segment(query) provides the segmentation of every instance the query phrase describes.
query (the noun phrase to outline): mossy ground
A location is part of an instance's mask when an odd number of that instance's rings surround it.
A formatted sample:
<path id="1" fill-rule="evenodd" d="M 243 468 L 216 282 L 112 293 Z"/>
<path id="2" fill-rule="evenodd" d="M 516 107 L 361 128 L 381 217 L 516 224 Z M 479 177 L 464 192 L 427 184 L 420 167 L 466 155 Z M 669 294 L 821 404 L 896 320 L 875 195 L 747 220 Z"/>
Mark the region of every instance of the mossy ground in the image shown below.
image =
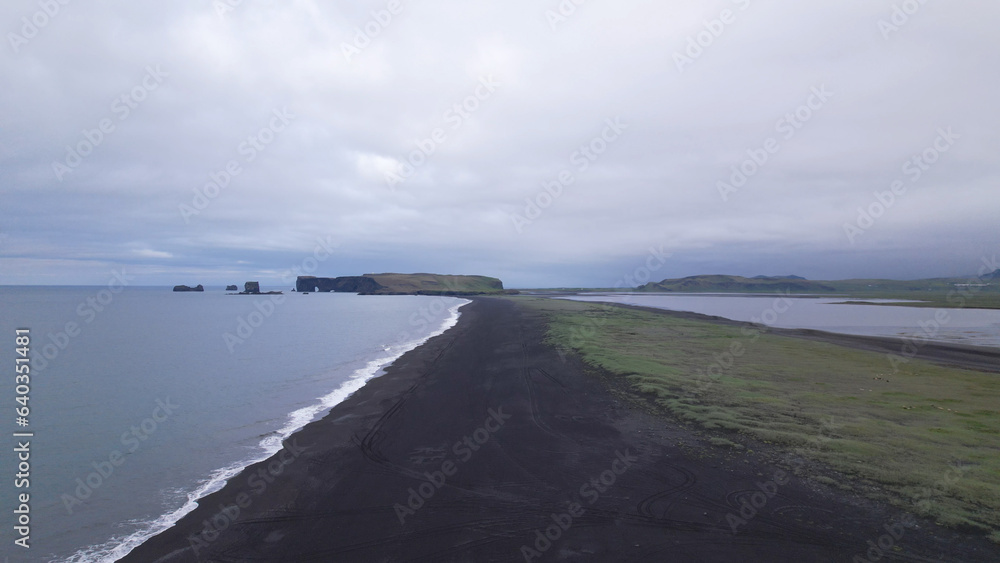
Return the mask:
<path id="1" fill-rule="evenodd" d="M 830 482 L 842 479 L 874 486 L 861 489 L 872 491 L 908 512 L 933 519 L 943 525 L 984 532 L 1000 544 L 1000 375 L 939 366 L 916 360 L 903 364 L 896 373 L 885 355 L 825 343 L 772 335 L 753 329 L 599 304 L 521 297 L 516 301 L 544 312 L 549 322 L 548 341 L 558 348 L 575 350 L 586 362 L 627 381 L 634 393 L 648 398 L 660 408 L 707 431 L 713 444 L 730 447 L 744 435 L 827 465 L 836 477 L 817 476 Z M 835 483 L 849 489 L 852 483 Z"/>

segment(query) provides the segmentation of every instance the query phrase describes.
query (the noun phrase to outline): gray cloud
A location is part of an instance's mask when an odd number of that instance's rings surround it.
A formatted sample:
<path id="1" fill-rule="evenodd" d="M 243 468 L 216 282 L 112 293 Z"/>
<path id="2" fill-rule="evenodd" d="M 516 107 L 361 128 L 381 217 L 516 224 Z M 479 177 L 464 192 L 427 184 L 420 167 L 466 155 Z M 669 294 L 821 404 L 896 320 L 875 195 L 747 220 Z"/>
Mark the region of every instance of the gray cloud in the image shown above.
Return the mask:
<path id="1" fill-rule="evenodd" d="M 611 284 L 643 262 L 651 245 L 674 254 L 658 278 L 700 273 L 797 274 L 815 278 L 932 276 L 975 272 L 981 256 L 996 254 L 998 124 L 995 23 L 1000 6 L 982 2 L 926 3 L 892 31 L 894 5 L 911 11 L 916 1 L 862 0 L 797 4 L 754 1 L 680 2 L 585 2 L 551 28 L 561 3 L 516 1 L 485 5 L 458 1 L 400 2 L 396 15 L 385 12 L 388 2 L 244 1 L 223 14 L 211 0 L 159 4 L 112 2 L 99 5 L 17 0 L 0 7 L 0 29 L 7 37 L 0 64 L 6 83 L 0 94 L 0 283 L 104 283 L 111 269 L 126 267 L 140 284 L 227 283 L 253 277 L 279 284 L 280 274 L 310 254 L 318 238 L 336 239 L 340 247 L 316 273 L 339 276 L 366 271 L 433 271 L 498 275 L 510 286 Z M 844 228 L 899 178 L 908 188 L 853 243 Z M 717 187 L 772 137 L 781 147 L 725 202 Z M 903 164 L 933 145 L 939 129 L 951 127 L 960 138 L 913 183 Z M 67 147 L 86 147 L 103 121 L 114 127 L 81 163 L 58 179 L 52 162 L 67 163 Z M 787 138 L 781 120 L 807 103 L 814 87 L 834 94 Z M 592 161 L 580 154 L 618 117 L 628 127 Z M 207 184 L 233 161 L 240 170 L 215 197 Z M 422 162 L 392 190 L 384 178 L 408 160 Z M 573 176 L 554 198 L 543 189 L 566 170 Z M 33 37 L 22 19 L 46 22 Z M 42 5 L 60 7 L 54 16 L 38 17 Z M 490 78 L 499 84 L 487 96 L 479 85 Z M 414 158 L 422 143 L 434 153 Z M 295 117 L 274 123 L 276 111 Z"/>

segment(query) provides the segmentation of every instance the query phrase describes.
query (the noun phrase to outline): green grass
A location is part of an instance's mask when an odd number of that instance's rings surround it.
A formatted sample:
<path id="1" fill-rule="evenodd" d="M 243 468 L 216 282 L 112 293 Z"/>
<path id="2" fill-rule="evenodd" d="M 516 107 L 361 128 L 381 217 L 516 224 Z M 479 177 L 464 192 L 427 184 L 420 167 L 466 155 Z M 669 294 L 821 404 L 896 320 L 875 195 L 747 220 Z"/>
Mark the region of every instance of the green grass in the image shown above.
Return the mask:
<path id="1" fill-rule="evenodd" d="M 599 304 L 532 298 L 514 298 L 519 302 L 543 312 L 549 320 L 548 341 L 559 348 L 576 350 L 586 362 L 624 380 L 636 395 L 646 398 L 671 415 L 708 431 L 720 447 L 742 435 L 824 463 L 844 478 L 877 486 L 864 488 L 904 509 L 953 527 L 978 530 L 1000 538 L 1000 375 L 950 368 L 913 360 L 895 374 L 885 355 L 823 343 L 759 333 L 749 329 Z"/>

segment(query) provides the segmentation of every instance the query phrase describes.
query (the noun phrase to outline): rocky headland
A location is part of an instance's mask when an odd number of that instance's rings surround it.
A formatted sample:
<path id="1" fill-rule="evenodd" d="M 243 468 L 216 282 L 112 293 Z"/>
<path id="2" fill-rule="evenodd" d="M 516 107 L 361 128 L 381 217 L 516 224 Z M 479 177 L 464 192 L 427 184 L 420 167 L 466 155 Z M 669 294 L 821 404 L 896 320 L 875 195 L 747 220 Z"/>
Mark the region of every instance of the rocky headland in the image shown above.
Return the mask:
<path id="1" fill-rule="evenodd" d="M 446 275 L 422 273 L 411 274 L 383 273 L 358 276 L 329 277 L 299 276 L 296 282 L 296 291 L 301 293 L 318 292 L 346 292 L 367 295 L 495 295 L 513 292 L 504 290 L 501 280 L 491 277 L 471 275 Z"/>

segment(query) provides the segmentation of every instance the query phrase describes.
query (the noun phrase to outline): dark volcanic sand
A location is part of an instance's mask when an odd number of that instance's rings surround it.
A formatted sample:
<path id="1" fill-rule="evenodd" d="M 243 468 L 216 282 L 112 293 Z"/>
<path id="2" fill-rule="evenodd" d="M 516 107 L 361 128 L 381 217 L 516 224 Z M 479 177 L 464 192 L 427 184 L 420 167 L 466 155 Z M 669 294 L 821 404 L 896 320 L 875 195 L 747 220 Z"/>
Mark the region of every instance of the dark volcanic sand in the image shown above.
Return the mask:
<path id="1" fill-rule="evenodd" d="M 147 563 L 157 561 L 367 561 L 525 561 L 521 546 L 539 549 L 532 561 L 804 561 L 867 561 L 868 541 L 889 541 L 884 525 L 895 523 L 903 513 L 789 476 L 783 484 L 769 483 L 779 469 L 745 455 L 705 445 L 695 433 L 616 397 L 599 377 L 585 374 L 582 364 L 542 344 L 544 327 L 537 314 L 509 300 L 478 298 L 464 308 L 457 326 L 395 362 L 385 374 L 285 442 L 306 450 L 283 465 L 274 458 L 249 468 L 173 527 L 134 550 L 124 561 Z M 908 529 L 880 561 L 997 561 L 1000 547 L 922 521 Z M 734 535 L 730 520 L 740 515 L 742 500 L 763 505 Z M 219 509 L 241 500 L 244 505 L 234 523 Z M 415 508 L 402 525 L 393 505 L 406 506 L 410 497 Z M 556 541 L 536 541 L 548 526 Z M 754 496 L 758 482 L 775 495 Z M 478 449 L 454 445 L 467 437 Z M 552 513 L 558 515 L 566 530 L 553 523 Z M 421 484 L 427 500 L 416 501 Z M 199 534 L 197 554 L 190 538 Z M 442 486 L 428 484 L 427 472 Z"/>

